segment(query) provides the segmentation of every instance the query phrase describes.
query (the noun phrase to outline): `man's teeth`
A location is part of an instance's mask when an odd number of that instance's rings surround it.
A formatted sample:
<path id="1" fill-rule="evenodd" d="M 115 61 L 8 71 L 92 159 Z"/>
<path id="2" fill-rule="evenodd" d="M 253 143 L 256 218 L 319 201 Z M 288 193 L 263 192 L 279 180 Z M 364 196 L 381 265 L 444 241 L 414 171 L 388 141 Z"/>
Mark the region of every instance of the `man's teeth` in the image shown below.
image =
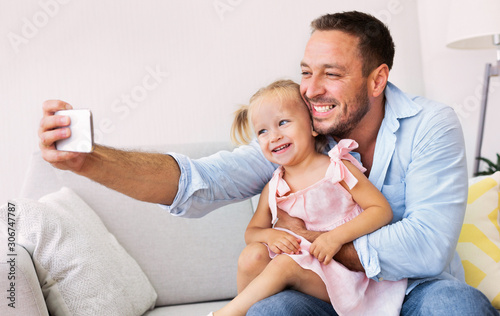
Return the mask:
<path id="1" fill-rule="evenodd" d="M 333 106 L 335 105 L 327 105 L 323 106 L 314 106 L 315 111 L 320 112 L 327 112 L 335 107 Z"/>

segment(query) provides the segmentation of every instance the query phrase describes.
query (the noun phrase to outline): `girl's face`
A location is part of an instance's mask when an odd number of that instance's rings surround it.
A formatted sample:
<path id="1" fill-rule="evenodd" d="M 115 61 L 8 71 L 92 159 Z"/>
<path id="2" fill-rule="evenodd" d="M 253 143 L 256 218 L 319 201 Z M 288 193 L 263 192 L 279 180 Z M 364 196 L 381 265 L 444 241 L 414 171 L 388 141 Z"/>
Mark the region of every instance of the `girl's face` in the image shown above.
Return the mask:
<path id="1" fill-rule="evenodd" d="M 277 164 L 285 166 L 291 166 L 302 162 L 307 155 L 315 152 L 315 137 L 317 134 L 313 131 L 312 124 L 307 108 L 302 101 L 289 97 L 281 97 L 274 95 L 261 97 L 260 104 L 256 105 L 251 114 L 251 121 L 263 154 L 270 161 Z"/>

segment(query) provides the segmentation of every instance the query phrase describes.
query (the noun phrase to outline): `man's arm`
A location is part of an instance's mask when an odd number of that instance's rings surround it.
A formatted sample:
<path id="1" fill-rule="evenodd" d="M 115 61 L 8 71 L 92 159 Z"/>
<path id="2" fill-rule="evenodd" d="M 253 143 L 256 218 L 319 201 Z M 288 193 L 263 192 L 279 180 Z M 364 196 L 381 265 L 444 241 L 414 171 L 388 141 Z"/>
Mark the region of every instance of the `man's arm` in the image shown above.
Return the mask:
<path id="1" fill-rule="evenodd" d="M 57 111 L 71 108 L 70 104 L 56 100 L 43 102 L 43 116 L 39 129 L 40 147 L 43 158 L 57 168 L 71 171 L 91 179 L 108 187 L 137 199 L 154 203 L 171 204 L 177 194 L 180 171 L 179 167 L 175 159 L 169 155 L 123 151 L 97 145 L 92 153 L 78 153 L 58 151 L 55 147 L 55 141 L 70 137 L 70 131 L 67 127 L 70 123 L 69 118 L 53 115 Z"/>
<path id="2" fill-rule="evenodd" d="M 69 121 L 61 116 L 54 116 L 54 112 L 64 109 L 71 109 L 70 105 L 61 101 L 53 100 L 43 103 L 44 115 L 39 128 L 40 145 L 43 158 L 59 169 L 70 170 L 137 199 L 162 204 L 173 215 L 189 217 L 200 217 L 221 206 L 249 198 L 259 193 L 270 179 L 276 166 L 265 159 L 256 140 L 247 146 L 242 146 L 232 151 L 221 151 L 208 157 L 193 159 L 177 153 L 170 153 L 166 155 L 123 151 L 96 145 L 95 151 L 90 154 L 57 151 L 54 145 L 55 141 L 69 137 L 69 128 L 55 128 L 69 126 Z"/>
<path id="3" fill-rule="evenodd" d="M 414 130 L 414 135 L 399 136 L 396 146 L 396 151 L 391 168 L 395 171 L 386 176 L 381 190 L 393 207 L 395 222 L 359 239 L 355 240 L 354 244 L 368 277 L 389 280 L 398 280 L 402 278 L 425 278 L 438 276 L 445 271 L 449 273 L 457 273 L 450 270 L 450 263 L 456 252 L 456 246 L 463 221 L 467 197 L 467 175 L 463 137 L 458 119 L 451 108 L 443 108 L 433 103 L 426 114 L 410 125 L 404 127 L 405 131 Z"/>
<path id="4" fill-rule="evenodd" d="M 87 156 L 81 169 L 75 172 L 80 175 L 84 176 L 104 185 L 138 200 L 154 203 L 171 205 L 177 193 L 180 174 L 179 166 L 173 157 L 164 154 L 128 151 L 125 151 L 97 145 L 92 153 Z"/>
<path id="5" fill-rule="evenodd" d="M 171 214 L 186 217 L 199 217 L 205 215 L 209 212 L 227 204 L 244 200 L 260 193 L 264 187 L 270 180 L 277 166 L 268 161 L 263 155 L 258 143 L 254 140 L 248 145 L 238 147 L 231 151 L 222 150 L 212 155 L 198 159 L 190 159 L 186 156 L 175 153 L 168 153 L 176 159 L 181 170 L 178 192 L 172 205 L 166 208 Z"/>

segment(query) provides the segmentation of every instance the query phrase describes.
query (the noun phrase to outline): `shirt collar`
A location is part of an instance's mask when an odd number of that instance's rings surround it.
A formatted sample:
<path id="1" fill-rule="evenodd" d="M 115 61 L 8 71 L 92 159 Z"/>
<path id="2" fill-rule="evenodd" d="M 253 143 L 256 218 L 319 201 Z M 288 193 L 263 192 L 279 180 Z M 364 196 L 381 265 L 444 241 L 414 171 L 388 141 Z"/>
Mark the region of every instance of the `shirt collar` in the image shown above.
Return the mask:
<path id="1" fill-rule="evenodd" d="M 394 133 L 399 127 L 399 122 L 398 120 L 414 116 L 419 113 L 423 109 L 420 105 L 413 101 L 414 97 L 411 97 L 403 92 L 392 83 L 388 82 L 385 91 L 386 102 L 385 105 L 385 114 L 384 119 L 388 125 L 388 126 Z"/>

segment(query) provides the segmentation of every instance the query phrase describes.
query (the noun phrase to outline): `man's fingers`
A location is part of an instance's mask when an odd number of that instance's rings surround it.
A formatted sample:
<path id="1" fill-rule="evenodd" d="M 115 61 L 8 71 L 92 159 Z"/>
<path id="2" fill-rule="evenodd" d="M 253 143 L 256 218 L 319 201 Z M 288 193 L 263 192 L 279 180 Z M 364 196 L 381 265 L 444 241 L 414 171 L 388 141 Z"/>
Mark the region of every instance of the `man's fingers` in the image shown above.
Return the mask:
<path id="1" fill-rule="evenodd" d="M 60 110 L 67 110 L 72 109 L 71 105 L 63 101 L 59 100 L 48 100 L 44 102 L 43 101 L 42 108 L 44 116 L 47 115 L 51 115 Z"/>
<path id="2" fill-rule="evenodd" d="M 42 149 L 47 148 L 51 148 L 55 149 L 54 145 L 55 141 L 67 138 L 69 137 L 71 133 L 69 128 L 60 128 L 62 129 L 58 129 L 40 132 L 39 136 L 40 140 L 40 148 Z"/>
<path id="3" fill-rule="evenodd" d="M 52 115 L 50 116 L 45 116 L 41 119 L 40 124 L 39 131 L 39 135 L 46 131 L 52 130 L 60 127 L 64 127 L 69 125 L 70 123 L 70 118 L 66 116 L 57 115 L 57 116 Z"/>
<path id="4" fill-rule="evenodd" d="M 44 150 L 46 151 L 41 151 L 42 157 L 45 160 L 50 163 L 55 164 L 53 163 L 63 162 L 67 161 L 67 160 L 75 158 L 79 153 L 72 152 L 68 152 L 53 150 Z"/>
<path id="5" fill-rule="evenodd" d="M 53 143 L 58 140 L 67 138 L 70 136 L 70 132 L 69 128 L 61 128 L 70 125 L 70 118 L 65 116 L 54 115 L 55 112 L 61 110 L 70 109 L 73 107 L 65 102 L 57 100 L 49 100 L 42 103 L 43 116 L 40 122 L 38 133 L 40 140 L 40 147 L 43 152 L 46 149 L 55 149 Z"/>

